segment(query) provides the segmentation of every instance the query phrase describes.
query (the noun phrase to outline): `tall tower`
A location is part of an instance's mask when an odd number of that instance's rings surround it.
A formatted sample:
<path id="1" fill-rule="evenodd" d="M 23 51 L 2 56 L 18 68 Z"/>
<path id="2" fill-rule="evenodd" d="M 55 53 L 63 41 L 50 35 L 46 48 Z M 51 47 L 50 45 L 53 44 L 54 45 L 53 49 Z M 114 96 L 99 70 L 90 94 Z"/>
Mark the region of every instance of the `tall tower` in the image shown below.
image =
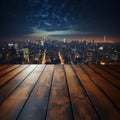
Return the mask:
<path id="1" fill-rule="evenodd" d="M 104 42 L 106 42 L 106 35 L 104 35 Z"/>
<path id="2" fill-rule="evenodd" d="M 43 39 L 46 40 L 46 39 L 45 35 Z"/>
<path id="3" fill-rule="evenodd" d="M 66 43 L 66 39 L 64 37 L 64 43 Z"/>

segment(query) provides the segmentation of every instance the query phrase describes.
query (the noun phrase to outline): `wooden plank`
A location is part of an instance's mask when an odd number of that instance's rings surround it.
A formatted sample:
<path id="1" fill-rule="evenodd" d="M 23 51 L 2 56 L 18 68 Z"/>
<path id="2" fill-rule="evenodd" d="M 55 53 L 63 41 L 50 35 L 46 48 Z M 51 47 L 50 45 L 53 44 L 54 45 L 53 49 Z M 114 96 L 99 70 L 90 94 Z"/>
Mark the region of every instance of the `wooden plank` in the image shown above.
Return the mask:
<path id="1" fill-rule="evenodd" d="M 101 68 L 97 67 L 97 65 L 89 65 L 89 67 L 90 67 L 97 73 L 98 73 L 104 78 L 109 81 L 109 82 L 115 86 L 119 89 L 120 89 L 120 80 L 119 80 L 115 77 L 107 72 L 102 70 Z M 103 75 L 103 73 L 104 73 L 104 74 Z"/>
<path id="2" fill-rule="evenodd" d="M 14 70 L 20 66 L 21 65 L 12 65 L 12 66 L 7 68 L 7 69 L 0 71 L 0 77 L 12 71 L 13 70 Z"/>
<path id="3" fill-rule="evenodd" d="M 0 87 L 1 87 L 7 83 L 9 81 L 23 70 L 29 66 L 27 65 L 21 65 L 20 67 L 16 69 L 5 75 L 0 78 Z"/>
<path id="4" fill-rule="evenodd" d="M 89 76 L 93 81 L 105 94 L 116 107 L 120 110 L 120 90 L 110 84 L 107 80 L 103 78 L 98 74 L 97 74 L 90 68 L 86 65 L 81 65 L 84 70 L 86 71 Z"/>
<path id="5" fill-rule="evenodd" d="M 20 115 L 19 116 L 18 120 L 45 120 L 46 118 L 47 108 L 49 100 L 50 93 L 50 89 L 52 84 L 52 82 L 54 71 L 54 65 L 47 65 L 38 82 L 29 99 L 25 105 Z"/>
<path id="6" fill-rule="evenodd" d="M 56 65 L 55 67 L 55 71 L 54 73 L 52 86 L 51 91 L 50 99 L 48 107 L 47 117 L 46 120 L 71 120 L 73 119 L 70 103 L 68 92 L 65 76 L 64 69 L 63 70 L 63 65 Z"/>
<path id="7" fill-rule="evenodd" d="M 87 95 L 83 89 L 81 85 L 78 81 L 78 79 L 77 79 L 75 74 L 72 69 L 70 65 L 65 65 L 65 69 L 68 85 L 69 90 L 72 106 L 74 118 L 74 120 L 97 120 L 99 119 L 95 111 L 88 98 Z"/>
<path id="8" fill-rule="evenodd" d="M 107 67 L 116 71 L 120 72 L 120 66 L 119 68 L 120 65 L 108 65 Z"/>
<path id="9" fill-rule="evenodd" d="M 5 65 L 0 65 L 0 71 L 1 71 L 12 66 L 13 65 L 7 65 L 3 64 Z"/>
<path id="10" fill-rule="evenodd" d="M 11 96 L 10 96 L 1 104 L 0 109 L 0 118 L 4 119 L 5 120 L 16 120 L 19 113 L 29 97 L 31 93 L 39 78 L 44 68 L 44 66 L 40 67 L 42 66 L 38 66 L 22 83 L 13 93 Z"/>
<path id="11" fill-rule="evenodd" d="M 9 96 L 10 96 L 10 93 L 11 95 L 13 91 L 25 80 L 28 75 L 30 75 L 30 73 L 38 66 L 34 65 L 31 65 L 25 69 L 20 73 L 12 79 L 11 80 L 9 83 L 10 84 L 7 84 L 0 88 L 0 103 L 1 105 L 3 101 Z"/>
<path id="12" fill-rule="evenodd" d="M 99 64 L 99 67 L 106 71 L 110 74 L 114 76 L 118 79 L 120 80 L 120 73 L 116 71 L 115 71 L 112 69 L 110 69 L 105 66 L 100 66 Z"/>
<path id="13" fill-rule="evenodd" d="M 97 112 L 98 112 L 98 114 L 100 117 L 100 119 L 105 120 L 120 120 L 120 111 L 118 111 L 108 99 L 103 93 L 92 81 L 84 71 L 77 65 L 75 66 L 73 66 L 77 75 L 80 80 L 80 81 L 84 87 L 84 88 L 86 91 L 91 101 L 95 107 Z"/>
<path id="14" fill-rule="evenodd" d="M 0 64 L 0 70 L 2 66 L 3 68 L 5 65 L 8 66 L 5 64 Z"/>

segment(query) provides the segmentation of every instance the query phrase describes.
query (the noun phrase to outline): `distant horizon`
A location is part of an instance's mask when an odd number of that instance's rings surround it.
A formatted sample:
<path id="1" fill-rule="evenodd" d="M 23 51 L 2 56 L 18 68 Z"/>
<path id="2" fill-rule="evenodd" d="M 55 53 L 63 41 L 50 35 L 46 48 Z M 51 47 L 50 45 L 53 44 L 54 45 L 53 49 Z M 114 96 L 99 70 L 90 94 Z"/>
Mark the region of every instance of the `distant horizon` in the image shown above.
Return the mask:
<path id="1" fill-rule="evenodd" d="M 69 38 L 65 37 L 67 38 L 53 37 L 43 36 L 41 37 L 28 37 L 14 38 L 8 38 L 0 39 L 0 42 L 11 41 L 17 41 L 15 42 L 20 41 L 25 41 L 30 40 L 28 41 L 41 40 L 53 40 L 64 41 L 65 39 L 66 42 L 77 41 L 81 42 L 84 41 L 91 42 L 89 41 L 102 42 L 120 42 L 120 38 L 112 37 L 105 37 L 107 38 L 101 37 L 85 37 L 79 38 L 81 37 L 77 38 L 79 37 Z"/>

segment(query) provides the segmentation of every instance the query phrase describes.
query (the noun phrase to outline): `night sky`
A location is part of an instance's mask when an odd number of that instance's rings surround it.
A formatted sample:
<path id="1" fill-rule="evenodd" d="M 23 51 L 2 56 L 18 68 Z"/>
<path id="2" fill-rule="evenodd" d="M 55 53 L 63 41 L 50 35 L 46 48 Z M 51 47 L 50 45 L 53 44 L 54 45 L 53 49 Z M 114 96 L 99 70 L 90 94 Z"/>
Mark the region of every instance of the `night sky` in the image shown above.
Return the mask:
<path id="1" fill-rule="evenodd" d="M 105 35 L 112 38 L 120 38 L 120 1 L 118 0 L 0 0 L 0 40 L 17 39 L 38 39 L 44 36 L 48 37 L 49 38 L 57 38 L 61 39 L 66 38 L 66 39 L 73 38 L 71 39 L 80 38 L 94 37 L 98 38 L 103 37 Z"/>

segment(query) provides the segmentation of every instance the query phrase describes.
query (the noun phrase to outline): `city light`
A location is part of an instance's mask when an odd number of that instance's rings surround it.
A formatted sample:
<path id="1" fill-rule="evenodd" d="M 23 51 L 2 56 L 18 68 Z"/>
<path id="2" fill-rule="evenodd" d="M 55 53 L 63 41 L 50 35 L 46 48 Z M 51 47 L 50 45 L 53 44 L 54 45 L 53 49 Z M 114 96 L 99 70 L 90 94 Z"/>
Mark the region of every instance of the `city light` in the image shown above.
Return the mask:
<path id="1" fill-rule="evenodd" d="M 84 40 L 82 42 L 75 40 L 67 42 L 66 38 L 60 41 L 48 39 L 45 36 L 44 38 L 40 40 L 34 40 L 34 42 L 31 40 L 21 41 L 15 42 L 17 41 L 12 41 L 12 46 L 7 42 L 4 43 L 4 48 L 3 50 L 3 45 L 0 46 L 0 63 L 3 64 L 47 64 L 91 64 L 98 64 L 102 65 L 111 64 L 119 64 L 120 60 L 120 51 L 119 47 L 120 43 L 113 43 L 105 42 L 101 43 L 93 41 L 93 40 L 88 42 Z M 43 40 L 43 39 L 45 39 L 47 40 Z"/>

